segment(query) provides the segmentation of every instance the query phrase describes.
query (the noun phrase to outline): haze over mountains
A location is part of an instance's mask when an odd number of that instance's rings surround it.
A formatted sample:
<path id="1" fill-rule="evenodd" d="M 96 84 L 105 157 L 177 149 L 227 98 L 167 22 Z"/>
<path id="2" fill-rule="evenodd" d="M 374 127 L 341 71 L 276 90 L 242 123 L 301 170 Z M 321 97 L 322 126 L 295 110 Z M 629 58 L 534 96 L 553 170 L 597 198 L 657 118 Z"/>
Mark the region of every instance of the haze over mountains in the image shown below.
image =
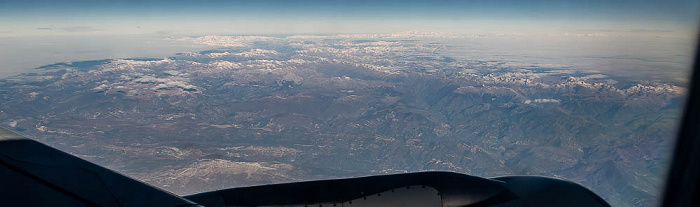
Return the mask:
<path id="1" fill-rule="evenodd" d="M 451 171 L 486 177 L 519 174 L 550 176 L 571 180 L 588 187 L 615 206 L 651 206 L 662 184 L 670 146 L 674 137 L 685 89 L 673 78 L 626 76 L 600 68 L 582 70 L 564 65 L 531 64 L 500 59 L 474 58 L 455 48 L 476 47 L 463 42 L 459 45 L 453 40 L 468 37 L 429 33 L 410 33 L 399 35 L 250 36 L 211 36 L 174 38 L 170 40 L 215 46 L 214 50 L 176 54 L 167 58 L 112 59 L 58 63 L 41 67 L 41 72 L 29 73 L 0 80 L 0 123 L 33 138 L 167 190 L 180 194 L 251 185 L 319 179 L 432 170 Z M 519 61 L 528 57 L 510 57 Z"/>

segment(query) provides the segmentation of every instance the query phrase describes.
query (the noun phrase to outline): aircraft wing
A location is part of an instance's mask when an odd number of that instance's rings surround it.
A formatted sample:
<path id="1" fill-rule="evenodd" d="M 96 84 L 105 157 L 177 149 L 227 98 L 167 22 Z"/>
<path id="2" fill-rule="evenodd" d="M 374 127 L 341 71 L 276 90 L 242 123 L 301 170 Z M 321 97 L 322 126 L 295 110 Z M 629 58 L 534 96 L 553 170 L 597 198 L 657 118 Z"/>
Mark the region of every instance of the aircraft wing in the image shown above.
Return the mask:
<path id="1" fill-rule="evenodd" d="M 315 181 L 236 188 L 184 196 L 188 199 L 206 206 L 214 207 L 233 206 L 258 206 L 327 207 L 335 206 L 370 207 L 484 207 L 490 206 L 497 207 L 535 207 L 542 206 L 591 207 L 606 207 L 611 206 L 591 191 L 577 184 L 559 179 L 531 176 L 511 176 L 489 179 L 449 172 L 420 172 L 413 173 L 330 180 Z"/>
<path id="2" fill-rule="evenodd" d="M 27 138 L 0 127 L 0 206 L 212 206 L 320 206 L 344 206 L 367 207 L 375 206 L 428 207 L 451 207 L 464 206 L 477 207 L 494 206 L 503 207 L 544 206 L 609 206 L 605 201 L 587 189 L 574 183 L 557 179 L 528 176 L 509 176 L 489 179 L 448 172 L 425 172 L 291 183 L 235 188 L 202 193 L 181 197 L 130 178 Z"/>
<path id="3" fill-rule="evenodd" d="M 0 127 L 0 206 L 199 206 L 199 205 L 178 196 L 130 178 L 71 155 L 4 129 Z"/>

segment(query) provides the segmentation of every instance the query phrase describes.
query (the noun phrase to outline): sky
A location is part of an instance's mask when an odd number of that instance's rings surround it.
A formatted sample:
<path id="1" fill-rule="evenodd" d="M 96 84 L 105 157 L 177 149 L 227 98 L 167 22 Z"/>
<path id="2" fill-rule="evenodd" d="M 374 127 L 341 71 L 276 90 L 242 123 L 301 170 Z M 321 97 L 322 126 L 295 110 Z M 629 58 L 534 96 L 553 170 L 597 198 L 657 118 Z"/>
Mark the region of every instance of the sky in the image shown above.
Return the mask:
<path id="1" fill-rule="evenodd" d="M 531 1 L 515 0 L 399 1 L 340 1 L 336 0 L 314 1 L 280 0 L 232 1 L 215 0 L 211 1 L 143 0 L 116 1 L 94 0 L 63 1 L 59 0 L 0 0 L 0 36 L 84 35 L 99 34 L 173 34 L 192 35 L 215 34 L 309 34 L 332 33 L 390 33 L 406 31 L 433 31 L 463 34 L 505 34 L 542 35 L 572 33 L 604 33 L 617 34 L 622 33 L 693 37 L 699 20 L 700 2 L 691 0 L 673 0 L 661 1 L 639 0 L 535 0 Z"/>

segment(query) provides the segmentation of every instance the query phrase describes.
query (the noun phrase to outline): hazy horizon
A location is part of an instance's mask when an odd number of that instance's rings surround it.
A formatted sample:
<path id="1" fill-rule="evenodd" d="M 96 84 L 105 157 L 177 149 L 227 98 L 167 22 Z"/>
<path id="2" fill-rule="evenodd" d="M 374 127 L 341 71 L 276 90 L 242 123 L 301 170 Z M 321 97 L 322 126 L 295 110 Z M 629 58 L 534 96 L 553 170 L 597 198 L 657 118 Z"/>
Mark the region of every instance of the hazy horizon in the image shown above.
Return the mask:
<path id="1" fill-rule="evenodd" d="M 146 1 L 31 1 L 0 1 L 0 36 L 22 36 L 100 34 L 305 34 L 332 33 L 392 33 L 412 30 L 444 32 L 471 35 L 479 35 L 492 33 L 533 35 L 595 33 L 623 33 L 627 35 L 686 36 L 695 34 L 700 6 L 697 1 L 684 0 L 666 1 L 555 1 L 551 0 L 529 1 L 487 1 L 483 0 L 463 1 L 277 1 L 205 1 L 201 2 L 152 0 Z"/>

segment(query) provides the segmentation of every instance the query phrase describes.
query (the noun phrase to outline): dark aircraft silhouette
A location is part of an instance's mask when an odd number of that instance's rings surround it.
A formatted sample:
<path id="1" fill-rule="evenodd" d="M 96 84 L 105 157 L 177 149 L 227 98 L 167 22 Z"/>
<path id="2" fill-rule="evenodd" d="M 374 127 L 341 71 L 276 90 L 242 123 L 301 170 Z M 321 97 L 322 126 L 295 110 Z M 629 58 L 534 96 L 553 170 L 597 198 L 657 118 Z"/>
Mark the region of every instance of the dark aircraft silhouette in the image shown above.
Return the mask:
<path id="1" fill-rule="evenodd" d="M 426 206 L 443 206 L 447 207 L 472 206 L 609 206 L 605 201 L 584 187 L 571 182 L 551 178 L 527 176 L 513 176 L 493 178 L 489 179 L 448 172 L 425 172 L 344 179 L 290 183 L 228 189 L 185 196 L 179 196 L 135 180 L 12 132 L 0 127 L 0 206 L 315 206 Z"/>

